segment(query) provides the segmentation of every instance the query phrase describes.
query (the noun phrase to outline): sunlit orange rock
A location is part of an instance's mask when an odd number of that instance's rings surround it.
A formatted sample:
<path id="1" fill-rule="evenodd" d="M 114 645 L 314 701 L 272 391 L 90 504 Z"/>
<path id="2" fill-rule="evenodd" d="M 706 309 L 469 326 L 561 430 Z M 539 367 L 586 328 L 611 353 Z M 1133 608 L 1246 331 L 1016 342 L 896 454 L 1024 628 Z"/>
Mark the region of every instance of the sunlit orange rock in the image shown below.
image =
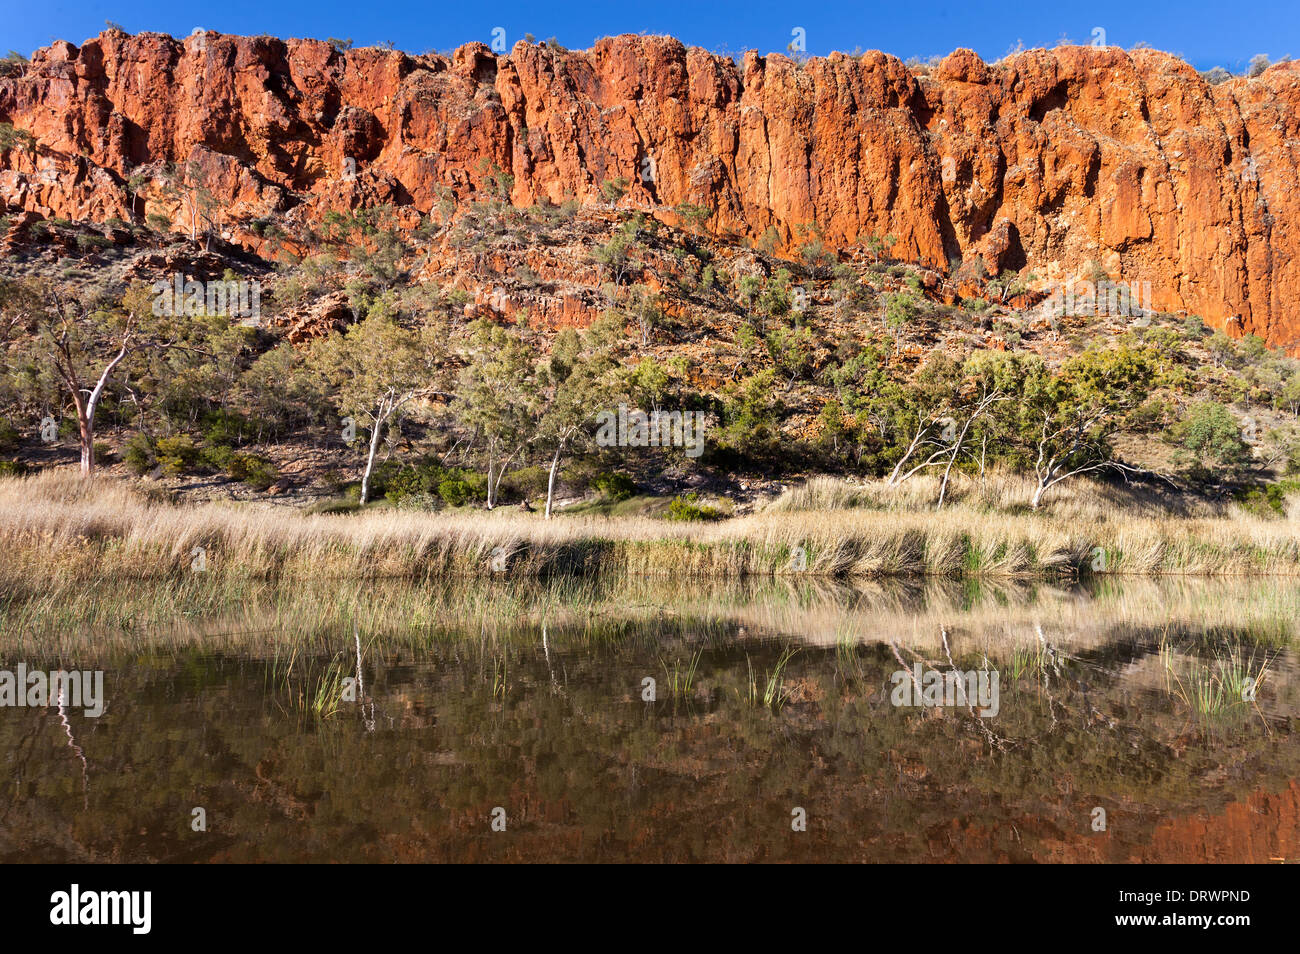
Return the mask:
<path id="1" fill-rule="evenodd" d="M 133 198 L 126 181 L 141 166 L 194 159 L 217 197 L 223 228 L 256 251 L 261 241 L 246 225 L 274 212 L 316 221 L 326 211 L 389 203 L 427 212 L 446 195 L 462 199 L 480 193 L 494 168 L 512 175 L 511 199 L 522 206 L 540 197 L 602 202 L 601 183 L 627 179 L 626 208 L 700 204 L 714 211 L 707 228 L 756 238 L 773 226 L 788 249 L 801 244 L 814 222 L 837 245 L 868 235 L 895 235 L 892 255 L 947 271 L 954 258 L 981 259 L 990 273 L 1012 268 L 1046 282 L 1084 275 L 1094 261 L 1115 280 L 1150 281 L 1155 308 L 1199 313 L 1213 323 L 1263 335 L 1275 344 L 1300 345 L 1300 324 L 1289 306 L 1300 289 L 1296 142 L 1300 134 L 1300 63 L 1279 64 L 1258 77 L 1208 86 L 1185 61 L 1158 51 L 1081 47 L 1029 51 L 992 65 L 961 49 L 921 76 L 881 52 L 798 61 L 748 52 L 740 63 L 663 37 L 619 36 L 579 53 L 520 43 L 506 56 L 472 43 L 445 57 L 368 48 L 341 52 L 320 41 L 206 34 L 186 37 L 108 32 L 77 47 L 62 41 L 38 52 L 23 75 L 0 78 L 0 119 L 34 135 L 36 155 L 15 147 L 0 154 L 0 199 L 9 209 L 93 221 L 161 211 L 183 232 L 185 212 L 153 182 Z"/>

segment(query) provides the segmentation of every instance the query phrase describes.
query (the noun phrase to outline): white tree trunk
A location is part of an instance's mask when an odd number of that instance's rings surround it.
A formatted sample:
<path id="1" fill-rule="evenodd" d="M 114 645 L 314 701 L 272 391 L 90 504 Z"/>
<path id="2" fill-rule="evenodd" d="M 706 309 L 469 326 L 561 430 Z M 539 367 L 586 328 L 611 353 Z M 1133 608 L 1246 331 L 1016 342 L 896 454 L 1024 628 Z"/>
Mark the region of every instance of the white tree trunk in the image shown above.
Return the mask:
<path id="1" fill-rule="evenodd" d="M 88 415 L 80 402 L 77 402 L 80 452 L 80 470 L 83 477 L 92 477 L 94 466 L 94 458 L 93 447 L 94 429 L 93 416 Z"/>
<path id="2" fill-rule="evenodd" d="M 488 493 L 487 509 L 492 510 L 496 504 L 499 491 L 500 484 L 511 461 L 524 449 L 522 444 L 496 461 L 497 442 L 489 444 L 489 453 L 488 458 L 489 466 L 487 495 Z M 495 472 L 493 465 L 495 459 L 496 463 Z"/>
<path id="3" fill-rule="evenodd" d="M 1046 491 L 1056 482 L 1055 478 L 1060 466 L 1057 461 L 1066 459 L 1054 457 L 1043 463 L 1043 453 L 1040 448 L 1039 463 L 1034 467 L 1037 480 L 1037 485 L 1031 499 L 1031 510 L 1038 510 L 1042 499 Z"/>
<path id="4" fill-rule="evenodd" d="M 1040 505 L 1041 499 L 1049 485 L 1046 481 L 1041 479 L 1032 497 L 1031 504 L 1031 509 L 1038 510 Z"/>
<path id="5" fill-rule="evenodd" d="M 381 399 L 374 419 L 366 466 L 363 475 L 361 487 L 360 503 L 363 508 L 369 499 L 369 486 L 382 428 L 395 407 L 390 394 Z"/>
<path id="6" fill-rule="evenodd" d="M 493 479 L 496 441 L 489 439 L 488 446 L 488 450 L 487 491 L 486 507 L 490 512 L 494 507 L 494 484 Z"/>
<path id="7" fill-rule="evenodd" d="M 963 428 L 961 435 L 955 443 L 942 477 L 940 494 L 936 505 L 936 509 L 941 509 L 945 500 L 947 487 L 951 470 L 963 444 L 967 428 Z"/>
<path id="8" fill-rule="evenodd" d="M 83 477 L 90 477 L 94 472 L 94 417 L 98 403 L 109 378 L 112 372 L 128 353 L 130 336 L 128 332 L 118 353 L 105 368 L 88 398 L 83 402 L 79 393 L 74 392 L 74 401 L 78 413 L 79 439 L 81 456 L 80 467 Z"/>
<path id="9" fill-rule="evenodd" d="M 361 487 L 360 502 L 361 506 L 365 506 L 369 499 L 369 486 L 382 425 L 380 422 L 376 422 L 372 430 L 366 466 L 364 470 Z"/>
<path id="10" fill-rule="evenodd" d="M 564 443 L 562 438 L 556 449 L 553 459 L 548 478 L 548 486 L 545 510 L 545 519 L 550 519 L 552 515 L 554 488 L 556 475 Z"/>

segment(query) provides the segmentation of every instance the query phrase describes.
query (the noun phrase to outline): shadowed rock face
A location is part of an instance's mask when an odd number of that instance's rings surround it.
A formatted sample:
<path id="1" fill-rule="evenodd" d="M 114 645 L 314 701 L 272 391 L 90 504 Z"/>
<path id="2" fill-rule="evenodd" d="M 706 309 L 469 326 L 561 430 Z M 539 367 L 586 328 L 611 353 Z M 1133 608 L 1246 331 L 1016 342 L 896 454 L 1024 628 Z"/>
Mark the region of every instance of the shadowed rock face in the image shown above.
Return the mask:
<path id="1" fill-rule="evenodd" d="M 1294 349 L 1300 322 L 1286 306 L 1300 290 L 1296 184 L 1300 149 L 1300 62 L 1211 88 L 1185 62 L 1162 52 L 1072 47 L 1025 52 L 992 67 L 960 49 L 923 77 L 883 53 L 815 59 L 800 65 L 782 56 L 746 54 L 742 64 L 662 37 L 619 36 L 578 53 L 519 43 L 508 56 L 471 43 L 448 58 L 372 49 L 339 52 L 320 41 L 208 35 L 186 37 L 112 32 L 77 47 L 62 41 L 38 52 L 25 75 L 0 78 L 0 119 L 32 133 L 38 149 L 0 151 L 0 196 L 10 208 L 92 220 L 178 208 L 154 188 L 133 201 L 125 181 L 138 164 L 192 159 L 203 169 L 233 238 L 256 250 L 261 240 L 242 225 L 273 211 L 313 220 L 326 211 L 389 203 L 427 212 L 449 193 L 463 199 L 480 190 L 492 165 L 512 175 L 512 201 L 599 201 L 602 181 L 629 179 L 626 207 L 702 205 L 715 212 L 707 227 L 754 238 L 773 226 L 788 245 L 799 245 L 813 221 L 832 242 L 852 242 L 862 234 L 895 235 L 894 257 L 945 268 L 954 256 L 982 256 L 988 270 L 1024 269 L 1044 280 L 1072 279 L 1096 260 L 1115 280 L 1149 283 L 1154 308 L 1198 313 L 1234 333 L 1252 332 Z"/>

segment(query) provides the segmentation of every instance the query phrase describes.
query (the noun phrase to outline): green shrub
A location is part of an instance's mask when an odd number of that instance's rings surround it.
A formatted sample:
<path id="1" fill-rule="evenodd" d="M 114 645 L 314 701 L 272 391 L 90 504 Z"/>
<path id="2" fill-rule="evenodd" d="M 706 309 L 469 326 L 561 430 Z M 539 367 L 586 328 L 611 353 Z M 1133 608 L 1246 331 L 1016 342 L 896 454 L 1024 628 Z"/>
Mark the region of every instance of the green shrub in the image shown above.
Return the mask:
<path id="1" fill-rule="evenodd" d="M 395 461 L 390 461 L 375 470 L 372 476 L 376 495 L 381 493 L 391 502 L 396 504 L 408 497 L 428 495 L 435 489 L 441 469 L 421 466 L 404 466 Z"/>
<path id="2" fill-rule="evenodd" d="M 204 469 L 215 472 L 223 472 L 227 471 L 235 455 L 235 451 L 230 447 L 224 444 L 207 444 L 199 451 L 199 463 Z"/>
<path id="3" fill-rule="evenodd" d="M 614 502 L 625 500 L 633 496 L 636 490 L 636 483 L 625 474 L 617 472 L 601 473 L 594 479 L 593 485 L 600 494 L 607 499 Z"/>
<path id="4" fill-rule="evenodd" d="M 485 501 L 487 496 L 487 480 L 485 475 L 468 469 L 455 468 L 448 470 L 448 476 L 452 479 L 458 479 L 464 481 L 472 488 L 475 501 Z"/>
<path id="5" fill-rule="evenodd" d="M 1241 425 L 1228 407 L 1215 401 L 1198 401 L 1190 406 L 1180 420 L 1168 430 L 1172 439 L 1180 445 L 1178 461 L 1188 467 L 1193 479 L 1208 479 L 1215 474 L 1232 478 L 1244 472 L 1251 460 L 1251 447 L 1242 437 Z"/>
<path id="6" fill-rule="evenodd" d="M 1256 516 L 1268 518 L 1285 516 L 1286 487 L 1276 484 L 1270 484 L 1260 487 L 1247 489 L 1237 494 L 1236 499 L 1243 509 Z"/>
<path id="7" fill-rule="evenodd" d="M 156 456 L 166 475 L 181 475 L 193 469 L 199 458 L 199 451 L 192 438 L 187 435 L 159 439 L 156 443 Z"/>
<path id="8" fill-rule="evenodd" d="M 395 461 L 388 461 L 376 468 L 372 476 L 373 491 L 376 496 L 381 494 L 393 504 L 400 504 L 409 498 L 424 498 L 441 497 L 451 505 L 458 506 L 471 500 L 486 499 L 486 481 L 483 476 L 466 469 L 444 467 L 435 461 L 426 460 L 418 464 L 408 465 Z M 467 490 L 457 489 L 451 493 L 458 499 L 465 497 L 461 503 L 452 503 L 442 491 L 442 485 L 449 482 L 463 484 Z"/>
<path id="9" fill-rule="evenodd" d="M 156 452 L 153 443 L 146 434 L 137 432 L 128 439 L 123 447 L 122 458 L 130 469 L 137 474 L 144 474 L 153 468 L 156 463 Z"/>
<path id="10" fill-rule="evenodd" d="M 712 521 L 721 519 L 725 516 L 722 511 L 716 508 L 698 503 L 698 494 L 693 491 L 683 496 L 676 497 L 670 504 L 667 511 L 667 519 L 682 521 Z"/>
<path id="11" fill-rule="evenodd" d="M 244 415 L 223 409 L 205 413 L 201 420 L 203 439 L 210 444 L 222 444 L 229 445 L 242 443 L 251 433 L 252 429 Z"/>
<path id="12" fill-rule="evenodd" d="M 23 462 L 16 460 L 8 461 L 0 460 L 0 477 L 21 476 L 28 472 L 28 468 Z"/>
<path id="13" fill-rule="evenodd" d="M 227 466 L 227 472 L 231 478 L 238 480 L 259 491 L 267 489 L 279 478 L 279 471 L 270 461 L 258 455 L 247 453 L 234 453 Z"/>
<path id="14" fill-rule="evenodd" d="M 470 503 L 475 497 L 474 491 L 470 484 L 465 481 L 458 479 L 454 480 L 446 480 L 440 483 L 437 488 L 438 495 L 448 506 L 459 507 Z"/>

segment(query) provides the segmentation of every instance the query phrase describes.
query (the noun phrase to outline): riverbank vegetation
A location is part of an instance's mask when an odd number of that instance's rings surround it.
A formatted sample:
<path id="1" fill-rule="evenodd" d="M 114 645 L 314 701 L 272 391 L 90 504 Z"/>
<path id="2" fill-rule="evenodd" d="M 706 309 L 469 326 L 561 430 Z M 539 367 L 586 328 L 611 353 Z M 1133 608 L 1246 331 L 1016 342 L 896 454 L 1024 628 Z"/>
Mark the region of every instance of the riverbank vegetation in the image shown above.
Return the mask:
<path id="1" fill-rule="evenodd" d="M 676 521 L 651 517 L 572 516 L 554 520 L 512 510 L 488 514 L 469 508 L 430 514 L 387 508 L 347 514 L 314 513 L 254 504 L 178 503 L 115 480 L 85 480 L 67 471 L 0 481 L 0 585 L 10 599 L 34 595 L 77 603 L 88 590 L 111 591 L 114 581 L 172 581 L 210 593 L 214 609 L 256 584 L 295 581 L 510 579 L 595 575 L 614 580 L 653 577 L 690 581 L 741 577 L 846 578 L 926 576 L 981 579 L 1067 579 L 1105 575 L 1300 575 L 1300 544 L 1288 524 L 1239 510 L 1225 516 L 1195 515 L 1174 519 L 1153 507 L 1077 490 L 1058 513 L 1004 512 L 982 505 L 996 495 L 1018 496 L 1014 478 L 1000 478 L 980 494 L 964 484 L 944 511 L 936 514 L 927 505 L 932 489 L 916 483 L 911 505 L 885 484 L 847 486 L 819 484 L 793 491 L 756 513 L 716 522 Z M 854 506 L 833 510 L 830 499 Z"/>
<path id="2" fill-rule="evenodd" d="M 925 487 L 935 510 L 949 506 L 959 483 L 1001 472 L 1017 475 L 1020 506 L 1054 508 L 1071 485 L 1086 479 L 1146 485 L 1184 509 L 1235 501 L 1265 518 L 1284 517 L 1300 464 L 1300 365 L 1250 334 L 1236 339 L 1193 316 L 1155 313 L 1129 297 L 1129 287 L 1097 266 L 1085 278 L 1092 297 L 1055 307 L 1048 286 L 1029 273 L 990 274 L 981 260 L 954 261 L 947 275 L 891 260 L 880 236 L 832 250 L 809 228 L 807 241 L 743 243 L 704 234 L 695 211 L 510 205 L 487 172 L 479 199 L 434 210 L 413 230 L 389 207 L 329 215 L 323 225 L 271 241 L 278 260 L 257 264 L 175 240 L 165 281 L 225 263 L 224 281 L 256 276 L 263 314 L 238 320 L 212 311 L 203 297 L 158 312 L 142 256 L 59 278 L 34 273 L 18 254 L 0 270 L 0 448 L 9 474 L 66 465 L 152 479 L 195 496 L 274 497 L 344 511 L 383 501 L 417 511 L 524 504 L 548 514 L 620 495 L 676 496 L 703 491 L 735 503 L 683 501 L 675 510 L 685 520 L 720 519 L 811 475 Z M 626 411 L 699 416 L 705 427 L 700 456 L 633 428 L 615 447 L 596 439 L 600 414 Z M 139 225 L 133 241 L 165 241 Z"/>

